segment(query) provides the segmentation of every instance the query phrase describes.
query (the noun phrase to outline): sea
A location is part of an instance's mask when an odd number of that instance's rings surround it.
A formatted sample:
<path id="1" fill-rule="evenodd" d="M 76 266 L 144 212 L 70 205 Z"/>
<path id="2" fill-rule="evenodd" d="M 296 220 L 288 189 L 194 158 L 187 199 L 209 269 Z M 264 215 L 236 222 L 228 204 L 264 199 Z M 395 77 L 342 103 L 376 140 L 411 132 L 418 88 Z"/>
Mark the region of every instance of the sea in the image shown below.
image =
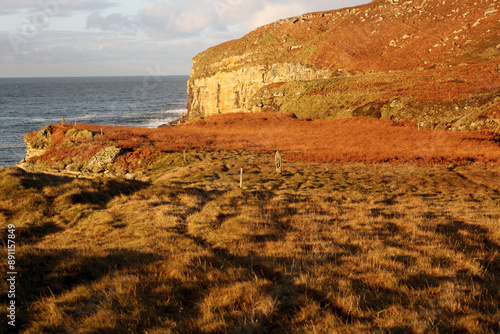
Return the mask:
<path id="1" fill-rule="evenodd" d="M 25 157 L 26 149 L 23 139 L 24 135 L 44 127 L 48 124 L 61 123 L 63 116 L 66 123 L 87 123 L 155 128 L 178 118 L 187 111 L 187 82 L 189 76 L 151 76 L 147 77 L 71 77 L 49 78 L 0 78 L 0 166 L 7 167 L 16 165 Z"/>

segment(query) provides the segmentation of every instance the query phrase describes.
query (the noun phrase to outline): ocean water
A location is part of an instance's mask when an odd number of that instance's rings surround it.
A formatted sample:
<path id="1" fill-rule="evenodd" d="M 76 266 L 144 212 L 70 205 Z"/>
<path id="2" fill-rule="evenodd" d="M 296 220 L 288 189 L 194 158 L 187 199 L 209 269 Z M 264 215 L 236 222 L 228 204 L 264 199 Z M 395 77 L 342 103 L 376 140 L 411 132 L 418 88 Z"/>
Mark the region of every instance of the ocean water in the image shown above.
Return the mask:
<path id="1" fill-rule="evenodd" d="M 14 166 L 24 158 L 26 150 L 23 140 L 25 134 L 43 128 L 46 124 L 60 123 L 64 116 L 66 123 L 90 123 L 145 127 L 154 128 L 178 118 L 182 112 L 186 112 L 188 76 L 163 76 L 159 77 L 89 77 L 67 78 L 0 78 L 0 166 Z"/>

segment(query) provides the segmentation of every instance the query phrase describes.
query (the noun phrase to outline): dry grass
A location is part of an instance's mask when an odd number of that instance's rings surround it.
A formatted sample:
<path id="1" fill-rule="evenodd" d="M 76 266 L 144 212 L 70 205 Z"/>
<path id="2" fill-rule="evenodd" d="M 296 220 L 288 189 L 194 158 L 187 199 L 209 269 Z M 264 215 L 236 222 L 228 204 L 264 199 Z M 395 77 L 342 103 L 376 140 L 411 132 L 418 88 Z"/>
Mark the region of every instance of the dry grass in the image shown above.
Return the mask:
<path id="1" fill-rule="evenodd" d="M 176 164 L 179 153 L 171 153 L 172 165 L 150 172 L 151 183 L 114 179 L 77 179 L 5 169 L 0 171 L 0 220 L 3 230 L 8 223 L 14 223 L 20 247 L 17 254 L 20 277 L 18 288 L 18 323 L 25 333 L 119 333 L 123 332 L 150 333 L 345 333 L 368 332 L 395 333 L 431 333 L 436 332 L 491 333 L 500 331 L 500 206 L 500 166 L 479 164 L 410 166 L 349 164 L 341 165 L 286 163 L 283 177 L 273 173 L 272 156 L 266 154 L 219 152 L 188 152 L 188 165 Z M 0 285 L 2 306 L 1 316 L 5 319 L 6 285 L 4 280 Z M 238 189 L 240 167 L 244 169 L 244 188 Z M 1 332 L 9 330 L 3 320 Z M 5 260 L 0 270 L 6 273 Z M 1 251 L 4 260 L 6 254 L 4 246 Z"/>
<path id="2" fill-rule="evenodd" d="M 378 120 L 362 117 L 313 121 L 296 117 L 292 113 L 245 113 L 221 114 L 174 127 L 157 129 L 79 124 L 77 132 L 71 125 L 53 125 L 50 142 L 43 155 L 28 160 L 27 165 L 37 168 L 49 168 L 61 171 L 69 169 L 85 172 L 88 161 L 104 147 L 118 146 L 124 151 L 107 170 L 112 173 L 123 176 L 129 172 L 137 173 L 155 169 L 162 169 L 164 165 L 183 166 L 183 156 L 165 154 L 187 150 L 247 151 L 267 153 L 279 150 L 285 153 L 289 161 L 302 162 L 347 163 L 357 162 L 366 163 L 383 163 L 440 164 L 473 162 L 494 163 L 500 162 L 500 135 L 492 132 L 480 131 L 465 132 L 419 129 L 417 124 L 407 121 Z M 32 141 L 40 136 L 34 132 L 25 138 Z M 90 132 L 98 134 L 93 136 L 83 136 Z M 79 133 L 78 140 L 72 140 Z M 103 136 L 98 133 L 103 128 Z"/>

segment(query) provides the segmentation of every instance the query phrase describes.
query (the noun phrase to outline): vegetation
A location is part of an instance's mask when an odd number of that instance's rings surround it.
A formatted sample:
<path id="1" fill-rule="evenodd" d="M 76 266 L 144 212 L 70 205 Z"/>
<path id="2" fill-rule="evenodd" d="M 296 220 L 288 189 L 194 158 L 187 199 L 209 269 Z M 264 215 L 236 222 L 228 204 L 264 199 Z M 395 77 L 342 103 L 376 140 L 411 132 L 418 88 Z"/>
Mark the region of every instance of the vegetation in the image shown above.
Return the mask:
<path id="1" fill-rule="evenodd" d="M 149 182 L 111 178 L 84 179 L 28 172 L 16 168 L 0 169 L 0 224 L 5 244 L 7 224 L 16 225 L 17 263 L 19 273 L 17 326 L 25 333 L 222 333 L 326 333 L 381 332 L 402 333 L 457 332 L 480 333 L 500 331 L 500 206 L 500 167 L 496 164 L 428 165 L 397 165 L 290 163 L 285 152 L 283 176 L 275 172 L 274 153 L 188 151 L 185 166 L 182 152 L 165 153 L 163 160 L 148 172 Z M 6 319 L 7 281 L 0 282 L 1 317 Z M 239 189 L 239 171 L 244 167 L 243 189 Z M 0 332 L 7 333 L 10 327 L 2 320 Z M 1 261 L 0 270 L 7 273 L 6 261 Z M 6 247 L 1 247 L 1 258 L 6 259 Z"/>
<path id="2" fill-rule="evenodd" d="M 499 100 L 500 88 L 490 86 L 497 74 L 492 74 L 496 67 L 496 64 L 454 68 L 453 72 L 448 69 L 434 69 L 387 73 L 377 73 L 349 76 L 340 76 L 328 79 L 305 81 L 294 81 L 267 85 L 260 89 L 252 100 L 253 105 L 265 111 L 291 112 L 300 117 L 306 117 L 314 119 L 342 118 L 356 116 L 366 116 L 379 119 L 410 120 L 428 128 L 460 130 L 476 130 L 480 129 L 500 132 L 500 124 L 498 120 Z M 472 70 L 476 73 L 478 81 L 470 80 L 466 85 L 464 79 Z"/>
<path id="3" fill-rule="evenodd" d="M 394 1 L 377 0 L 361 6 L 330 11 L 306 14 L 278 21 L 256 29 L 240 39 L 229 41 L 206 50 L 195 57 L 189 87 L 188 117 L 192 118 L 234 110 L 292 112 L 299 116 L 320 119 L 360 116 L 418 122 L 422 127 L 458 130 L 486 130 L 500 132 L 500 97 L 499 93 L 500 39 L 498 32 L 498 10 L 492 1 L 456 0 Z M 297 71 L 297 64 L 317 73 L 315 77 L 327 79 L 298 82 L 302 76 Z M 239 77 L 237 84 L 229 80 L 231 71 Z M 221 107 L 205 102 L 217 99 Z M 286 64 L 294 64 L 288 70 Z"/>
<path id="4" fill-rule="evenodd" d="M 23 163 L 23 168 L 36 172 L 54 171 L 83 176 L 95 171 L 90 160 L 95 160 L 103 148 L 116 147 L 120 153 L 109 161 L 100 161 L 99 165 L 109 175 L 134 177 L 145 181 L 150 176 L 155 177 L 154 171 L 160 172 L 168 166 L 184 166 L 184 157 L 168 154 L 188 150 L 243 151 L 262 153 L 279 151 L 285 153 L 289 161 L 302 162 L 348 163 L 356 162 L 369 163 L 384 162 L 422 164 L 460 164 L 466 162 L 500 162 L 499 135 L 491 132 L 464 132 L 421 129 L 414 123 L 407 121 L 376 120 L 363 117 L 348 118 L 339 120 L 310 120 L 296 117 L 293 113 L 241 113 L 217 115 L 171 128 L 159 128 L 155 129 L 81 124 L 76 128 L 70 125 L 55 124 L 50 126 L 50 132 L 43 130 L 29 134 L 24 138 L 32 146 L 46 147 L 30 157 Z M 376 112 L 378 104 L 359 109 L 364 113 Z"/>

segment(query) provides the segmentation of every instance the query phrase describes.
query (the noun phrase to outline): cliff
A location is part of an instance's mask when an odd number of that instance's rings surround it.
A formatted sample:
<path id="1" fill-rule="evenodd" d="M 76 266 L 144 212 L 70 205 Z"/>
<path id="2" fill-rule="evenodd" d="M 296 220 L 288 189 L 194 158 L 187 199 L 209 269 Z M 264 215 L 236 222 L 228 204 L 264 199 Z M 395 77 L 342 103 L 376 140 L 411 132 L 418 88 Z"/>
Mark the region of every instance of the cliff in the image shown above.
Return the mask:
<path id="1" fill-rule="evenodd" d="M 327 12 L 312 13 L 278 21 L 257 29 L 240 39 L 227 42 L 209 49 L 195 57 L 189 84 L 188 117 L 192 119 L 220 113 L 267 111 L 292 112 L 299 116 L 314 118 L 334 118 L 354 116 L 366 116 L 396 120 L 409 119 L 427 127 L 453 129 L 484 129 L 500 131 L 500 43 L 499 4 L 497 0 L 406 0 L 376 0 L 366 5 Z"/>

